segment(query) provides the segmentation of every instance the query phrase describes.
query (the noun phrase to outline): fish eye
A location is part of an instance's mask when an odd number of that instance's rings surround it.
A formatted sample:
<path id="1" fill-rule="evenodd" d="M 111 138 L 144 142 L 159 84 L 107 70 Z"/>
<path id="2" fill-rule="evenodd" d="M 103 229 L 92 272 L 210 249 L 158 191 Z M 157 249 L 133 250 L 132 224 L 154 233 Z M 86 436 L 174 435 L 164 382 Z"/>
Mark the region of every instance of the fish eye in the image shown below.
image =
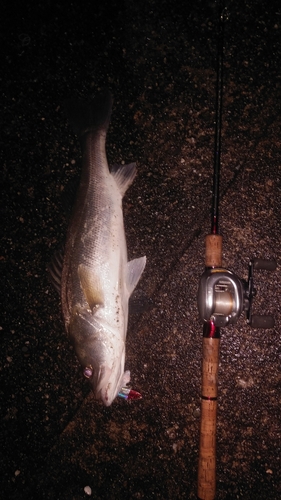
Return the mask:
<path id="1" fill-rule="evenodd" d="M 87 366 L 89 367 L 85 367 L 83 371 L 83 375 L 88 379 L 92 377 L 93 373 L 93 369 L 92 366 Z"/>

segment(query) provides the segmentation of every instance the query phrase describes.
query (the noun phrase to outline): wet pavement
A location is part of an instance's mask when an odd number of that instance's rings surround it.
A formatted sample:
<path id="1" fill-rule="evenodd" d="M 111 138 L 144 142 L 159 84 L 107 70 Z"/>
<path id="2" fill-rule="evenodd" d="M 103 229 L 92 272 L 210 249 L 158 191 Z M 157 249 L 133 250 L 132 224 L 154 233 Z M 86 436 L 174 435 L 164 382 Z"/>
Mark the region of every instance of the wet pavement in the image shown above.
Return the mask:
<path id="1" fill-rule="evenodd" d="M 139 3 L 125 0 L 97 5 L 93 2 L 29 2 L 29 7 L 11 2 L 2 18 L 1 41 L 5 56 L 1 74 L 1 215 L 2 229 L 0 263 L 1 269 L 1 498 L 9 499 L 168 499 L 195 498 L 199 437 L 202 330 L 196 303 L 199 278 L 204 269 L 204 236 L 209 232 L 213 164 L 217 7 L 215 2 L 152 1 Z M 79 145 L 63 114 L 63 100 L 73 94 L 87 97 L 108 86 L 116 98 L 107 143 L 109 163 L 137 161 L 139 174 L 123 200 L 129 258 L 147 255 L 147 266 L 137 289 L 128 328 L 126 368 L 131 370 L 132 387 L 142 393 L 143 400 L 128 403 L 120 399 L 107 409 L 94 400 L 63 329 L 58 296 L 48 281 L 46 266 L 64 239 L 68 218 L 62 199 L 68 185 L 77 181 L 81 164 Z M 281 3 L 249 0 L 227 2 L 228 19 L 225 25 L 223 128 L 220 231 L 223 237 L 223 264 L 245 279 L 250 257 L 280 259 L 281 77 Z M 249 328 L 243 314 L 236 325 L 222 330 L 220 359 L 217 434 L 217 499 L 279 499 L 281 495 L 281 446 L 280 415 L 281 372 L 280 321 L 280 267 L 274 273 L 256 272 L 255 312 L 275 315 L 275 328 L 267 331 Z"/>

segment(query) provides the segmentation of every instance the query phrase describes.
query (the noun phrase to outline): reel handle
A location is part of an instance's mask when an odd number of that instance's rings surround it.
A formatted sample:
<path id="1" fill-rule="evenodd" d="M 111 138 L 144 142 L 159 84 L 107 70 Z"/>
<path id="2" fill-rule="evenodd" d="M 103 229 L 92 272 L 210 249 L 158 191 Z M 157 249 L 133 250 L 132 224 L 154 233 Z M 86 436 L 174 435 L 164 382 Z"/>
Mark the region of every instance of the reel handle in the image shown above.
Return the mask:
<path id="1" fill-rule="evenodd" d="M 274 317 L 270 315 L 257 315 L 251 313 L 253 296 L 257 295 L 253 285 L 253 270 L 263 270 L 271 272 L 276 270 L 277 264 L 276 260 L 274 259 L 269 260 L 265 259 L 254 258 L 249 265 L 249 275 L 246 293 L 248 300 L 248 305 L 246 311 L 247 321 L 250 326 L 254 328 L 267 329 L 271 329 L 274 327 L 275 323 Z"/>

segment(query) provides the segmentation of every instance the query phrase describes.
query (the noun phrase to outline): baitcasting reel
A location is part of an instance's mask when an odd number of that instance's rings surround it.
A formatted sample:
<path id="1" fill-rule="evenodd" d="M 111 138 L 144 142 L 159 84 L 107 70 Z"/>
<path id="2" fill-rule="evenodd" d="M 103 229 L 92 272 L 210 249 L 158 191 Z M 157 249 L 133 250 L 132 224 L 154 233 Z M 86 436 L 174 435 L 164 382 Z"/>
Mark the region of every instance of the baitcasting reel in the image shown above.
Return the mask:
<path id="1" fill-rule="evenodd" d="M 274 271 L 277 266 L 276 260 L 271 260 L 253 259 L 249 266 L 249 272 L 248 281 L 241 279 L 231 271 L 220 267 L 211 268 L 207 268 L 201 277 L 198 294 L 198 306 L 200 318 L 204 322 L 212 319 L 216 327 L 224 327 L 231 324 L 235 324 L 243 311 L 245 311 L 248 324 L 255 328 L 273 328 L 274 324 L 274 317 L 266 315 L 252 315 L 252 301 L 256 294 L 253 284 L 253 274 L 254 270 L 261 270 Z"/>

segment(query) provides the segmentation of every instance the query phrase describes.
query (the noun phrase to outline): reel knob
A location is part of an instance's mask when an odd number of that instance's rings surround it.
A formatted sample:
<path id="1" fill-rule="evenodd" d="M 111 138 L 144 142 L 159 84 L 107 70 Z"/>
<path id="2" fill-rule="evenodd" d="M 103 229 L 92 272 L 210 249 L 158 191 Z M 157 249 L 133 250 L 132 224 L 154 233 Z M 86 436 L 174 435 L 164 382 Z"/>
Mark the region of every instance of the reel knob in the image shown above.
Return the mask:
<path id="1" fill-rule="evenodd" d="M 250 320 L 248 322 L 250 326 L 254 328 L 265 329 L 270 329 L 274 327 L 275 323 L 274 317 L 269 315 L 252 315 Z"/>

